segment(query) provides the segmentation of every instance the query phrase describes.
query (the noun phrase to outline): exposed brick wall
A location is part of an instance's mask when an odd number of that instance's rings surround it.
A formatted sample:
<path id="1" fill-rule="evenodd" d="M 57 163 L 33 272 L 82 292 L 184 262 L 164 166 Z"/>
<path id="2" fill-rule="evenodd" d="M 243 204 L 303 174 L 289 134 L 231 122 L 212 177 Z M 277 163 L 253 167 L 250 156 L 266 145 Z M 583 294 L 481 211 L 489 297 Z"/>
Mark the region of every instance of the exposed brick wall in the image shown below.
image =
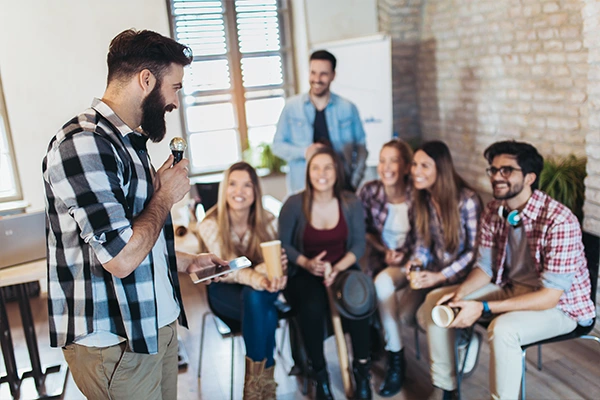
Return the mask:
<path id="1" fill-rule="evenodd" d="M 584 224 L 584 230 L 600 236 L 600 3 L 596 0 L 584 0 L 585 6 L 583 10 L 584 26 L 584 45 L 588 50 L 588 62 L 589 66 L 588 77 L 588 97 L 589 121 L 586 139 L 586 151 L 588 159 L 587 169 L 588 175 L 585 182 L 586 186 L 586 202 L 584 206 L 585 217 Z"/>
<path id="2" fill-rule="evenodd" d="M 418 83 L 421 129 L 424 140 L 438 138 L 446 141 L 451 148 L 457 168 L 466 179 L 482 189 L 489 191 L 489 183 L 484 174 L 485 162 L 481 154 L 486 146 L 495 141 L 510 138 L 532 142 L 545 156 L 570 154 L 584 154 L 588 126 L 595 119 L 588 116 L 588 43 L 583 41 L 583 0 L 544 1 L 540 0 L 427 0 L 424 5 L 420 49 L 418 56 Z M 598 106 L 600 106 L 600 51 L 598 51 L 598 72 L 589 70 L 590 78 L 597 77 Z M 600 117 L 593 135 L 597 148 L 588 147 L 588 153 L 600 154 L 600 140 L 597 135 L 600 124 Z M 588 0 L 592 4 L 597 9 L 596 1 Z M 595 31 L 599 30 L 595 16 Z M 600 177 L 596 186 L 600 188 Z M 597 198 L 600 205 L 600 191 Z"/>
<path id="3" fill-rule="evenodd" d="M 425 0 L 378 0 L 379 21 L 380 31 L 385 32 L 392 37 L 392 64 L 393 98 L 394 131 L 398 133 L 402 138 L 420 138 L 420 131 L 417 86 L 417 60 L 419 44 L 422 4 Z"/>

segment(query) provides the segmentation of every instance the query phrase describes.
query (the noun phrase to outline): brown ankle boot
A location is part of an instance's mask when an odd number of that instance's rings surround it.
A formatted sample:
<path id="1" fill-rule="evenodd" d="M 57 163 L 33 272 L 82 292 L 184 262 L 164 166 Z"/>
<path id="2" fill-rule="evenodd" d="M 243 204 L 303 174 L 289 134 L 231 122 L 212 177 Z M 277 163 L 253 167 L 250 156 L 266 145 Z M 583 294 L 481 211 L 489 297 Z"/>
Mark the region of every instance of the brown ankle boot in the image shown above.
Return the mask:
<path id="1" fill-rule="evenodd" d="M 265 369 L 262 376 L 262 387 L 261 392 L 262 400 L 276 400 L 276 392 L 277 384 L 274 379 L 275 364 L 270 367 Z"/>
<path id="2" fill-rule="evenodd" d="M 247 357 L 246 356 L 245 383 L 244 381 L 243 400 L 262 400 L 261 392 L 262 384 L 262 379 L 264 372 L 264 368 L 266 360 L 256 362 Z"/>

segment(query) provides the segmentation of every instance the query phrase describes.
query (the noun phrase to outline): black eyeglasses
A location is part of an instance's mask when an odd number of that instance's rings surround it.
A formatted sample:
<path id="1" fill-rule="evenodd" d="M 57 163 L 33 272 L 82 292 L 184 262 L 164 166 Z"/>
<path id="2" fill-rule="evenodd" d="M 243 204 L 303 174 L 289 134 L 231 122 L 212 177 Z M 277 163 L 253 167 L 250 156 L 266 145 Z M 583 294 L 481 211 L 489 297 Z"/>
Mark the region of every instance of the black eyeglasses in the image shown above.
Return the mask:
<path id="1" fill-rule="evenodd" d="M 523 169 L 513 167 L 511 166 L 503 166 L 499 168 L 493 167 L 491 167 L 487 168 L 486 171 L 487 175 L 492 178 L 493 177 L 500 171 L 500 175 L 504 178 L 509 178 L 511 175 L 513 171 L 520 171 Z"/>

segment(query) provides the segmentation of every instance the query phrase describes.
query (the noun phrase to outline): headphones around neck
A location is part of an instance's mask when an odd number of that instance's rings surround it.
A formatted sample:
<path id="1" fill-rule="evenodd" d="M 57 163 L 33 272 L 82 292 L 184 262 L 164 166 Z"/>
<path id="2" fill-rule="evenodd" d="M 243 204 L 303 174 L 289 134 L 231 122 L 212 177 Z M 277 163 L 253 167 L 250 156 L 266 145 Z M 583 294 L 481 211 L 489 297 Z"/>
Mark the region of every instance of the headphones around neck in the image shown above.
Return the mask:
<path id="1" fill-rule="evenodd" d="M 522 220 L 522 218 L 518 210 L 513 210 L 509 212 L 507 208 L 504 207 L 504 205 L 501 205 L 498 210 L 498 215 L 506 220 L 511 226 L 516 227 L 520 225 Z"/>

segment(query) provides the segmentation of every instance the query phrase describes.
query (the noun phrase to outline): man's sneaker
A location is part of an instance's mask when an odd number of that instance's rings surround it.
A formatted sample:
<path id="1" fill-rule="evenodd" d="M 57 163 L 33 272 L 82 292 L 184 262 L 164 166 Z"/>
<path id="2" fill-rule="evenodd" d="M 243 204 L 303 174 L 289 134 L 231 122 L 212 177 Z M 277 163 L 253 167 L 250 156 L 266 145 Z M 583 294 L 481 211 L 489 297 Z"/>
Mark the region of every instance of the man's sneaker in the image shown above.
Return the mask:
<path id="1" fill-rule="evenodd" d="M 463 363 L 465 359 L 465 353 L 467 358 L 465 363 L 463 375 L 463 379 L 467 378 L 472 375 L 475 369 L 478 360 L 481 343 L 482 338 L 479 332 L 475 331 L 473 334 L 470 343 L 465 340 L 460 343 L 458 348 L 459 360 L 459 368 L 462 367 Z M 467 349 L 467 343 L 468 345 L 468 352 Z"/>

